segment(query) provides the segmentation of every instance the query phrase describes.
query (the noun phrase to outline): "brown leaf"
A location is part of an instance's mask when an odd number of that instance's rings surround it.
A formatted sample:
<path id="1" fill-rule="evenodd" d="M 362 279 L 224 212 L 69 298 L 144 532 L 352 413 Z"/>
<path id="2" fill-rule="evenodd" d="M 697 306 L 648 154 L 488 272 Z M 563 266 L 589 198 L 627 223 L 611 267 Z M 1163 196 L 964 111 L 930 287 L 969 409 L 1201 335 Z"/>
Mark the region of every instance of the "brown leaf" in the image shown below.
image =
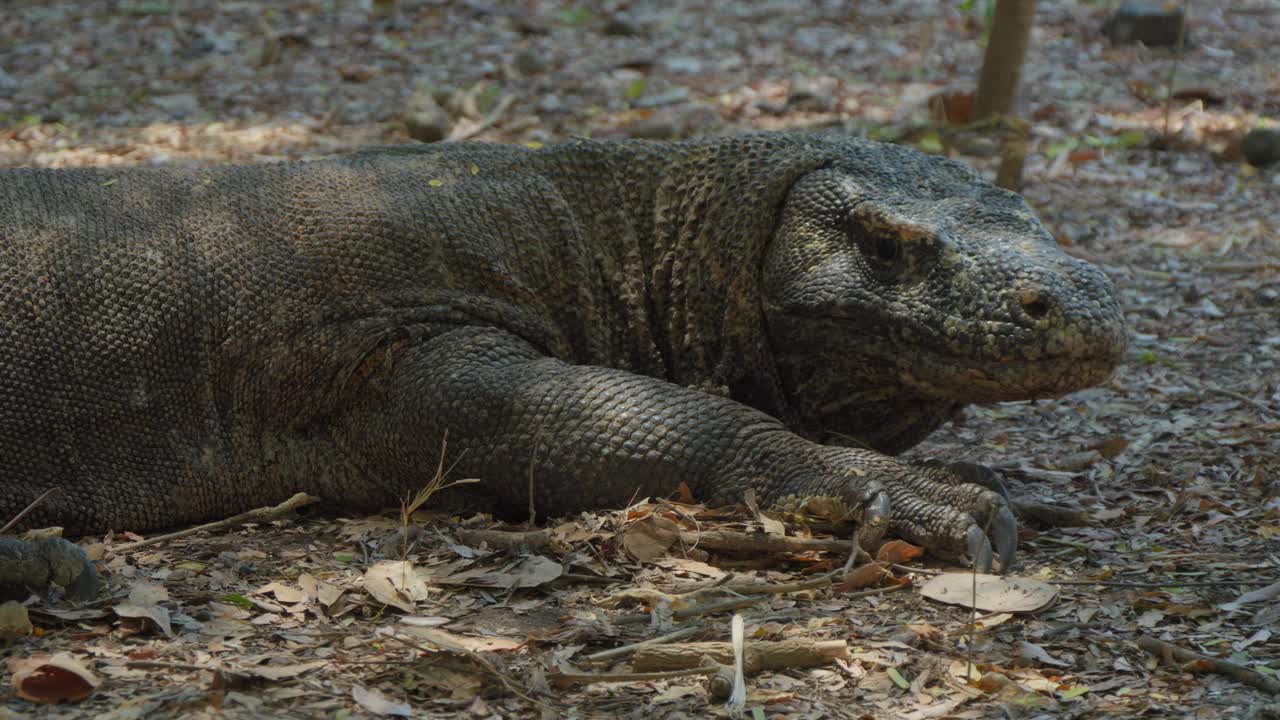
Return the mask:
<path id="1" fill-rule="evenodd" d="M 1112 459 L 1117 456 L 1127 448 L 1128 440 L 1124 438 L 1116 437 L 1105 439 L 1089 445 L 1089 448 L 1095 450 L 1106 459 Z"/>
<path id="2" fill-rule="evenodd" d="M 663 556 L 680 535 L 676 523 L 668 518 L 651 514 L 629 523 L 623 531 L 623 547 L 634 558 L 642 562 L 650 561 Z"/>
<path id="3" fill-rule="evenodd" d="M 39 654 L 26 659 L 14 658 L 9 661 L 9 667 L 17 694 L 24 699 L 39 703 L 74 702 L 88 697 L 100 682 L 96 676 L 70 654 L 65 652 L 53 655 Z"/>
<path id="4" fill-rule="evenodd" d="M 842 582 L 832 589 L 837 593 L 849 592 L 854 590 L 879 586 L 886 575 L 891 575 L 883 566 L 876 562 L 871 562 L 863 565 L 851 571 Z"/>
<path id="5" fill-rule="evenodd" d="M 876 561 L 886 563 L 904 563 L 915 559 L 923 555 L 923 549 L 901 540 L 892 540 L 882 544 L 876 555 Z"/>

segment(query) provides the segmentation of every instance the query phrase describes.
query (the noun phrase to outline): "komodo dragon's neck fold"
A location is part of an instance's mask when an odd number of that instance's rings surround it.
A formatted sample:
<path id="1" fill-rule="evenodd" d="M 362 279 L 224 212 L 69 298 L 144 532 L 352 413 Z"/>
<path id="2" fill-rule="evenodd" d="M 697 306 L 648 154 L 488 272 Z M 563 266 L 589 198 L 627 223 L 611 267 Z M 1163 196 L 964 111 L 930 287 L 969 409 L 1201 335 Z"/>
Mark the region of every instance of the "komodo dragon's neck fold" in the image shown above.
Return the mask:
<path id="1" fill-rule="evenodd" d="M 760 298 L 763 259 L 789 189 L 799 178 L 829 162 L 823 147 L 780 136 L 746 136 L 729 143 L 723 139 L 657 146 L 641 142 L 629 143 L 623 186 L 632 190 L 628 202 L 639 207 L 636 220 L 642 249 L 651 324 L 669 379 L 678 383 L 728 395 L 787 421 L 793 419 L 791 408 L 782 390 L 766 333 Z M 646 199 L 636 188 L 651 190 Z"/>

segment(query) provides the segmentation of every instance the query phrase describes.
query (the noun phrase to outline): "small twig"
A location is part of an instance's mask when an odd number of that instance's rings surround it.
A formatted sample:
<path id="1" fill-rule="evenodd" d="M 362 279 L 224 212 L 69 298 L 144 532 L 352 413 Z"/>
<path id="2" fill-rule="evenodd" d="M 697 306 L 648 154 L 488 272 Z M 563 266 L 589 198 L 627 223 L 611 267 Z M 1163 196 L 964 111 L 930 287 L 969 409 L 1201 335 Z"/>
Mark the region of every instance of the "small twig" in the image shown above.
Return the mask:
<path id="1" fill-rule="evenodd" d="M 1155 589 L 1167 587 L 1193 588 L 1200 587 L 1237 586 L 1260 584 L 1267 581 L 1256 578 L 1252 580 L 1187 581 L 1153 582 L 1105 581 L 1071 580 L 1053 580 L 1047 581 L 1051 584 L 1063 586 L 1098 586 L 1143 589 Z"/>
<path id="2" fill-rule="evenodd" d="M 1280 270 L 1280 262 L 1261 261 L 1253 262 L 1240 261 L 1236 262 L 1212 263 L 1204 265 L 1199 268 L 1203 271 L 1212 272 L 1235 273 L 1247 273 L 1268 270 Z"/>
<path id="3" fill-rule="evenodd" d="M 847 593 L 840 596 L 841 599 L 848 600 L 900 591 L 911 586 L 908 584 L 896 584 L 877 588 L 873 588 L 855 592 Z"/>
<path id="4" fill-rule="evenodd" d="M 1280 411 L 1274 410 L 1262 403 L 1242 393 L 1232 390 L 1211 385 L 1202 385 L 1201 387 L 1208 392 L 1235 399 L 1252 407 L 1262 413 L 1271 417 L 1280 419 Z"/>
<path id="5" fill-rule="evenodd" d="M 22 510 L 2 527 L 0 527 L 0 536 L 11 528 L 17 525 L 18 522 L 51 495 L 61 491 L 60 487 L 55 486 L 47 490 Z"/>
<path id="6" fill-rule="evenodd" d="M 582 573 L 564 573 L 557 579 L 582 583 L 606 585 L 618 584 L 624 582 L 623 580 L 601 576 L 590 575 Z"/>
<path id="7" fill-rule="evenodd" d="M 890 567 L 901 572 L 928 575 L 939 575 L 945 571 L 928 568 L 910 566 L 902 564 L 894 563 Z"/>
<path id="8" fill-rule="evenodd" d="M 823 551 L 830 552 L 846 552 L 849 548 L 849 539 L 818 539 L 716 530 L 699 532 L 681 531 L 679 535 L 681 542 L 688 546 L 694 545 L 705 550 L 769 553 L 782 552 L 798 553 Z"/>
<path id="9" fill-rule="evenodd" d="M 793 638 L 780 641 L 754 641 L 745 647 L 743 668 L 746 673 L 803 667 L 812 667 L 827 664 L 838 658 L 849 658 L 848 646 L 846 640 L 819 640 Z M 632 666 L 638 672 L 689 668 L 703 665 L 703 658 L 708 657 L 723 665 L 736 664 L 734 644 L 729 642 L 696 642 L 655 646 L 642 649 L 633 659 Z"/>
<path id="10" fill-rule="evenodd" d="M 1249 668 L 1224 660 L 1203 655 L 1167 642 L 1140 635 L 1136 640 L 1139 647 L 1162 661 L 1167 665 L 1172 665 L 1176 662 L 1183 663 L 1182 669 L 1191 672 L 1210 672 L 1222 675 L 1271 694 L 1280 694 L 1280 681 L 1265 676 Z"/>
<path id="11" fill-rule="evenodd" d="M 642 673 L 585 673 L 565 671 L 549 675 L 548 679 L 558 688 L 565 689 L 580 684 L 587 684 L 601 682 L 650 682 L 683 677 L 712 675 L 716 674 L 719 668 L 714 666 L 702 667 L 660 672 Z"/>
<path id="12" fill-rule="evenodd" d="M 508 690 L 521 699 L 542 708 L 547 708 L 546 704 L 532 697 L 520 686 L 497 669 L 495 665 L 481 654 L 462 645 L 439 645 L 443 650 L 464 656 L 470 659 L 499 680 Z M 427 655 L 433 654 L 437 651 L 405 637 L 393 633 L 385 636 Z"/>
<path id="13" fill-rule="evenodd" d="M 971 588 L 970 619 L 966 632 L 966 683 L 971 677 L 974 670 L 973 656 L 974 648 L 974 636 L 977 631 L 977 609 L 976 605 L 977 595 L 977 559 L 975 556 L 973 566 L 971 570 Z M 989 511 L 983 530 L 984 537 L 989 537 L 989 529 L 994 519 L 994 511 Z M 1012 569 L 1001 567 L 1003 571 L 1007 572 Z"/>
<path id="14" fill-rule="evenodd" d="M 737 598 L 715 603 L 710 603 L 693 607 L 680 609 L 673 612 L 673 620 L 679 621 L 723 611 L 748 607 L 761 601 L 757 598 Z M 652 616 L 648 613 L 624 616 L 613 621 L 617 625 L 639 624 L 648 622 Z"/>
<path id="15" fill-rule="evenodd" d="M 582 662 L 595 663 L 606 661 L 633 653 L 639 649 L 681 640 L 703 630 L 704 626 L 695 624 L 657 637 L 591 654 L 582 658 Z"/>
<path id="16" fill-rule="evenodd" d="M 542 437 L 543 425 L 539 424 L 534 436 L 528 475 L 528 517 L 527 526 L 531 528 L 536 526 L 535 479 L 535 474 L 538 451 Z"/>
<path id="17" fill-rule="evenodd" d="M 109 547 L 110 552 L 117 553 L 157 544 L 207 531 L 214 531 L 252 522 L 266 522 L 287 514 L 307 505 L 319 502 L 320 498 L 303 493 L 298 493 L 276 506 L 254 509 L 225 519 L 166 534 L 155 536 L 142 540 Z"/>
<path id="18" fill-rule="evenodd" d="M 1182 15 L 1178 30 L 1177 42 L 1174 51 L 1174 57 L 1170 69 L 1167 81 L 1166 97 L 1163 122 L 1164 126 L 1163 131 L 1164 138 L 1171 143 L 1170 136 L 1170 119 L 1174 95 L 1174 88 L 1178 67 L 1183 55 L 1185 36 L 1185 28 L 1187 20 L 1188 0 L 1183 0 Z"/>
<path id="19" fill-rule="evenodd" d="M 473 138 L 488 129 L 495 124 L 513 103 L 515 99 L 513 95 L 505 95 L 497 104 L 492 111 L 472 127 L 457 132 L 450 137 L 449 141 L 463 141 Z"/>
<path id="20" fill-rule="evenodd" d="M 493 549 L 508 549 L 526 547 L 535 550 L 544 550 L 553 548 L 554 544 L 550 528 L 533 531 L 508 531 L 488 529 L 457 529 L 455 533 L 459 540 L 469 545 L 477 546 L 483 544 Z"/>

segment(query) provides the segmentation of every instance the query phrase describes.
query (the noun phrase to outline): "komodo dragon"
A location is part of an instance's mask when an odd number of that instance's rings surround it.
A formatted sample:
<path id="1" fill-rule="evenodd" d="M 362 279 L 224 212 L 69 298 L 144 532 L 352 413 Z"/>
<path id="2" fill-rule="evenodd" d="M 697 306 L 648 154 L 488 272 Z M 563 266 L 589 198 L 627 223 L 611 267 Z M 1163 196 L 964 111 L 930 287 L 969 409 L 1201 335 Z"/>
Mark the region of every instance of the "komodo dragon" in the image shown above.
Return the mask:
<path id="1" fill-rule="evenodd" d="M 833 135 L 754 134 L 674 143 L 576 141 L 543 149 L 468 143 L 378 148 L 331 160 L 239 166 L 0 170 L 0 523 L 52 488 L 61 488 L 22 520 L 25 527 L 60 525 L 71 535 L 167 527 L 225 516 L 307 491 L 349 510 L 386 507 L 429 480 L 446 434 L 454 476 L 481 478 L 480 491 L 504 507 L 527 507 L 530 481 L 540 513 L 559 514 L 673 493 L 683 481 L 701 501 L 730 504 L 752 487 L 763 504 L 810 496 L 838 498 L 901 537 L 988 566 L 1008 566 L 1016 544 L 1014 516 L 977 466 L 909 464 L 888 457 L 916 444 L 966 404 L 1058 396 L 1106 380 L 1123 353 L 1126 335 L 1114 288 L 1099 270 L 1062 252 L 1018 195 L 996 188 L 955 162 L 900 147 Z M 54 582 L 91 595 L 98 578 L 75 545 L 63 540 L 28 542 L 0 542 L 0 587 L 11 595 Z"/>

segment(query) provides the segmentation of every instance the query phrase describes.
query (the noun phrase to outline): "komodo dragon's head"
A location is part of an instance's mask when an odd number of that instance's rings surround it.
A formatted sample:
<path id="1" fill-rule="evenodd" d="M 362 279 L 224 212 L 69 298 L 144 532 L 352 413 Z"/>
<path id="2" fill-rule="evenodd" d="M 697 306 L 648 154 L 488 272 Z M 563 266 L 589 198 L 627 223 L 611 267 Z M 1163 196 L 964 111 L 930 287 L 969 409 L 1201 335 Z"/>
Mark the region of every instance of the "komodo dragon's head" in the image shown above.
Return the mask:
<path id="1" fill-rule="evenodd" d="M 791 187 L 763 263 L 765 319 L 774 354 L 790 399 L 808 426 L 830 427 L 875 407 L 923 414 L 962 404 L 1053 397 L 1104 382 L 1123 356 L 1126 334 L 1115 288 L 1100 270 L 1063 252 L 1019 195 L 992 186 L 960 164 L 896 146 L 850 145 L 848 155 L 802 177 Z M 902 440 L 889 438 L 881 444 L 896 445 Z"/>

